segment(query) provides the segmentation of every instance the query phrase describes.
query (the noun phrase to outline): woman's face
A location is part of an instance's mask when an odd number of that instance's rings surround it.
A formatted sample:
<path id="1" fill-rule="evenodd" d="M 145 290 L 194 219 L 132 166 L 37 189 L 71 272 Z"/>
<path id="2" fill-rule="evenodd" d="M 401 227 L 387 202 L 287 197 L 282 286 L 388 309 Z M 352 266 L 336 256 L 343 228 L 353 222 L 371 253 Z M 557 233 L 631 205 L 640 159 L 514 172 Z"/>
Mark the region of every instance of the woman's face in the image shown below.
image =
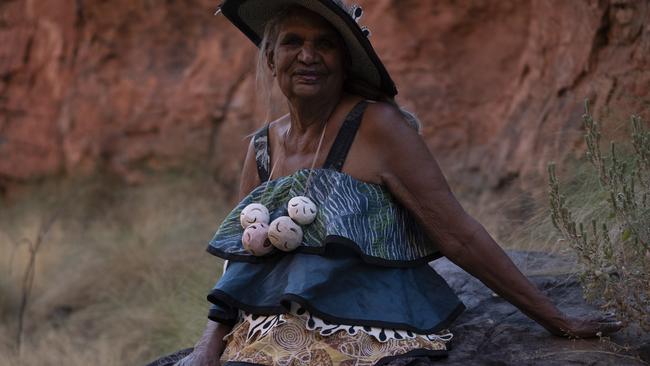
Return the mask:
<path id="1" fill-rule="evenodd" d="M 269 55 L 269 65 L 272 69 L 277 79 L 278 85 L 288 99 L 302 98 L 325 98 L 336 97 L 342 92 L 344 76 L 343 60 L 344 50 L 343 42 L 334 28 L 320 16 L 306 10 L 294 13 L 284 21 L 280 26 L 276 43 Z"/>

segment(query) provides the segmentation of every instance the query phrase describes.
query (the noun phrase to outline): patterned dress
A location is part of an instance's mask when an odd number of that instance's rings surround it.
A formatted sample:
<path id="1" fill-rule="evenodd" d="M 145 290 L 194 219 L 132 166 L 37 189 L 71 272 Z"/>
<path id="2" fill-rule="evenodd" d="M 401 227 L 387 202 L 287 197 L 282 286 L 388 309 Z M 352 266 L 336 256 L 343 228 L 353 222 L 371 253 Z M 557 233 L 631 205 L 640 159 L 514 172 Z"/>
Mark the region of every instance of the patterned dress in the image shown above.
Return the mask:
<path id="1" fill-rule="evenodd" d="M 267 126 L 253 137 L 258 170 L 262 184 L 245 197 L 226 218 L 209 244 L 208 252 L 230 261 L 227 268 L 207 299 L 212 303 L 209 319 L 234 326 L 232 332 L 226 336 L 227 346 L 222 356 L 222 365 L 366 365 L 397 364 L 417 357 L 432 360 L 445 356 L 451 335 L 443 329 L 465 308 L 443 279 L 427 263 L 440 256 L 436 246 L 415 222 L 406 209 L 396 202 L 384 186 L 360 181 L 340 171 L 361 121 L 367 102 L 361 101 L 346 117 L 323 167 L 318 169 L 302 169 L 288 176 L 268 181 L 270 160 Z M 242 209 L 251 203 L 262 203 L 269 209 L 272 219 L 287 214 L 286 205 L 290 198 L 305 194 L 319 207 L 315 222 L 304 226 L 301 246 L 291 252 L 276 251 L 260 258 L 245 251 L 241 242 L 242 230 L 239 219 Z"/>

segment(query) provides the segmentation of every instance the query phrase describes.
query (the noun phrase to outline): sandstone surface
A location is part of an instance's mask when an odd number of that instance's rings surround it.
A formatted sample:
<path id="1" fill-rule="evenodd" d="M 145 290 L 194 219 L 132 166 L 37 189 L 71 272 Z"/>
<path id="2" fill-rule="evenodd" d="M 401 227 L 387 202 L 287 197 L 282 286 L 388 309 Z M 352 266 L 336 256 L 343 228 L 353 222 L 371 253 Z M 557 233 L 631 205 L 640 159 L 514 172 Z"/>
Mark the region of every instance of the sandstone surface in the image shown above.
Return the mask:
<path id="1" fill-rule="evenodd" d="M 650 335 L 631 327 L 603 339 L 569 340 L 553 336 L 510 304 L 496 295 L 479 281 L 444 258 L 433 263 L 434 267 L 448 282 L 467 307 L 466 311 L 456 320 L 451 329 L 454 334 L 453 347 L 448 358 L 441 365 L 586 365 L 600 366 L 613 365 L 646 365 L 650 358 Z M 596 307 L 586 303 L 574 269 L 574 260 L 568 257 L 550 255 L 537 252 L 510 251 L 509 255 L 513 261 L 562 311 L 571 316 L 586 316 L 599 314 Z"/>
<path id="2" fill-rule="evenodd" d="M 56 175 L 83 174 L 106 168 L 135 183 L 151 171 L 190 164 L 213 171 L 216 179 L 227 187 L 234 187 L 246 145 L 244 137 L 264 122 L 266 108 L 255 92 L 255 51 L 251 43 L 221 16 L 212 16 L 218 1 L 206 0 L 171 1 L 7 0 L 0 2 L 0 186 Z M 549 159 L 561 159 L 581 145 L 582 99 L 592 98 L 597 116 L 623 118 L 631 111 L 647 116 L 650 105 L 650 0 L 521 1 L 517 0 L 359 0 L 367 11 L 360 22 L 372 28 L 372 41 L 400 89 L 399 102 L 418 113 L 424 124 L 424 136 L 457 190 L 470 193 L 495 192 L 510 187 L 527 188 L 543 172 Z"/>

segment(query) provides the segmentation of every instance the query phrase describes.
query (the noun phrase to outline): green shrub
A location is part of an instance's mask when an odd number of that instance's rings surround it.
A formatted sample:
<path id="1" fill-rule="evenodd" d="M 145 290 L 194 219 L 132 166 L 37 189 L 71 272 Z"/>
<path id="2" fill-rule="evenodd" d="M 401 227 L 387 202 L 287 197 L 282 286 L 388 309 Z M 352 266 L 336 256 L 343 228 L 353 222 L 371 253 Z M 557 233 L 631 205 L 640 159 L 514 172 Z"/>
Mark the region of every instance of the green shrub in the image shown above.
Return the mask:
<path id="1" fill-rule="evenodd" d="M 650 133 L 639 116 L 631 116 L 631 140 L 619 146 L 611 142 L 609 156 L 603 156 L 600 146 L 601 135 L 599 126 L 590 113 L 587 101 L 583 120 L 586 131 L 585 138 L 587 145 L 586 157 L 593 167 L 592 173 L 600 183 L 593 187 L 593 196 L 598 198 L 597 207 L 586 215 L 582 212 L 574 212 L 568 206 L 568 198 L 560 192 L 560 187 L 554 164 L 549 164 L 549 177 L 551 216 L 554 225 L 575 251 L 581 264 L 580 277 L 588 299 L 603 301 L 604 307 L 615 311 L 624 323 L 636 323 L 646 330 L 650 330 L 650 202 Z M 586 217 L 586 225 L 573 217 Z"/>

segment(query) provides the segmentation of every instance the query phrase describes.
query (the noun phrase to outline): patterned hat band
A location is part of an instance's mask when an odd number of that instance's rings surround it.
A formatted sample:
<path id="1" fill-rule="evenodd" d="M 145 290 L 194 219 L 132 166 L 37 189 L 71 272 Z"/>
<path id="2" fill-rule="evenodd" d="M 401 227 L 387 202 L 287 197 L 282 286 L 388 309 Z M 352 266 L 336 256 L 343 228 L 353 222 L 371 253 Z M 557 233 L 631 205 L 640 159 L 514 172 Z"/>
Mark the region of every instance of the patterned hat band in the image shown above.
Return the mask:
<path id="1" fill-rule="evenodd" d="M 350 15 L 355 21 L 359 26 L 362 32 L 366 37 L 370 37 L 372 33 L 371 33 L 370 29 L 366 26 L 362 26 L 359 22 L 363 14 L 363 10 L 361 6 L 354 4 L 350 9 Z"/>
<path id="2" fill-rule="evenodd" d="M 363 14 L 363 8 L 359 5 L 355 4 L 350 7 L 348 12 L 350 16 L 359 26 L 362 32 L 366 37 L 369 37 L 373 34 L 367 26 L 362 26 L 359 22 Z M 221 13 L 221 9 L 222 5 L 219 5 L 215 11 L 214 15 L 218 15 Z M 340 6 L 345 9 L 345 7 L 341 2 Z"/>

